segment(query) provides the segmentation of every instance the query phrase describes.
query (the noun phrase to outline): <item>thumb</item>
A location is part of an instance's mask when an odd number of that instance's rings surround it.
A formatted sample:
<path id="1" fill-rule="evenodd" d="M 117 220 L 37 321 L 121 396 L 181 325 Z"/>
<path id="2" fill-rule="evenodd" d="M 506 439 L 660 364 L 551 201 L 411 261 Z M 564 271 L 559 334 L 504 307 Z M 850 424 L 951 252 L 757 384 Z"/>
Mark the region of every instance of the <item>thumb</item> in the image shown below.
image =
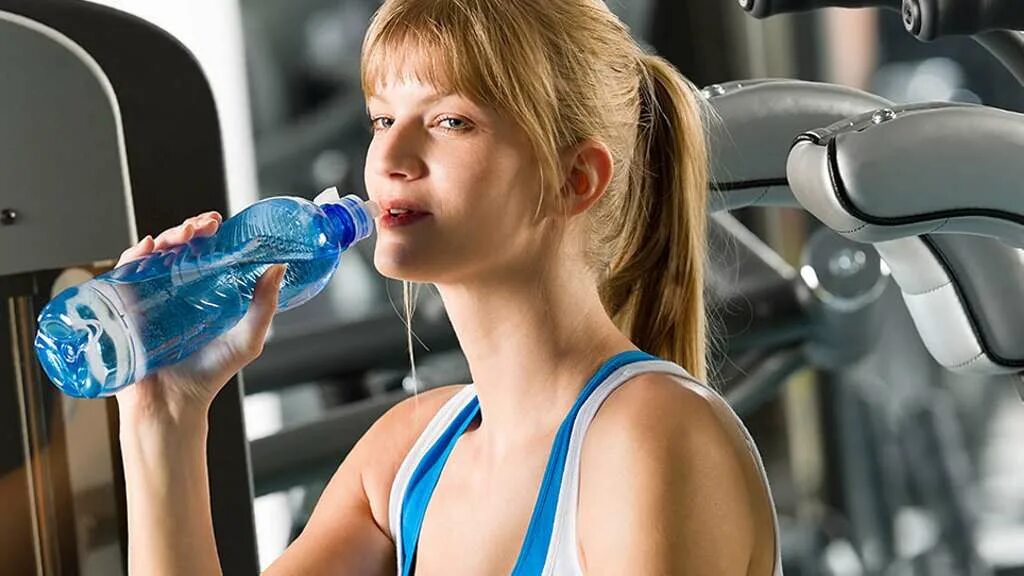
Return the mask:
<path id="1" fill-rule="evenodd" d="M 280 288 L 287 268 L 285 264 L 277 264 L 266 269 L 255 285 L 253 299 L 248 311 L 239 324 L 244 324 L 242 332 L 246 341 L 245 348 L 252 351 L 257 357 L 262 350 L 264 341 L 278 306 Z"/>

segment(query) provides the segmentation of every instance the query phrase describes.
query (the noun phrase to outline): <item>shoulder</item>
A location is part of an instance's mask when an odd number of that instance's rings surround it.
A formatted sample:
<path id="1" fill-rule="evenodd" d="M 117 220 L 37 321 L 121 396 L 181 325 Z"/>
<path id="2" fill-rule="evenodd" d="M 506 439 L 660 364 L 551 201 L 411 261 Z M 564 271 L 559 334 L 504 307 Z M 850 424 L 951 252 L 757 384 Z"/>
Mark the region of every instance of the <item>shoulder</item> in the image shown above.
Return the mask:
<path id="1" fill-rule="evenodd" d="M 465 385 L 450 385 L 431 389 L 405 399 L 391 408 L 374 423 L 359 443 L 371 446 L 378 459 L 385 455 L 392 458 L 397 458 L 400 462 L 444 404 L 466 387 Z"/>
<path id="2" fill-rule="evenodd" d="M 652 448 L 661 445 L 670 452 L 666 456 L 690 456 L 697 457 L 730 452 L 745 445 L 732 410 L 718 394 L 699 382 L 663 373 L 643 373 L 630 379 L 611 393 L 598 412 L 588 432 L 587 440 L 600 445 L 602 454 L 614 457 L 614 450 L 623 450 L 623 454 L 629 454 L 629 449 L 644 446 Z"/>
<path id="3" fill-rule="evenodd" d="M 718 394 L 698 383 L 662 373 L 644 373 L 629 380 L 611 394 L 597 414 L 585 439 L 581 464 L 579 537 L 588 567 L 607 567 L 610 574 L 619 569 L 643 567 L 642 573 L 676 573 L 685 565 L 692 574 L 744 574 L 754 546 L 757 517 L 757 477 L 746 441 L 730 408 Z"/>
<path id="4" fill-rule="evenodd" d="M 464 384 L 436 388 L 408 398 L 395 405 L 376 421 L 359 442 L 350 455 L 361 471 L 362 482 L 374 516 L 380 526 L 389 533 L 388 514 L 391 486 L 405 458 L 422 433 L 444 404 L 465 388 Z"/>
<path id="5" fill-rule="evenodd" d="M 277 574 L 313 573 L 329 566 L 346 573 L 385 573 L 394 566 L 394 545 L 390 535 L 388 516 L 388 499 L 395 474 L 408 451 L 441 406 L 464 387 L 454 386 L 432 390 L 400 402 L 377 420 L 345 458 L 322 493 L 305 528 L 299 537 L 267 572 Z"/>

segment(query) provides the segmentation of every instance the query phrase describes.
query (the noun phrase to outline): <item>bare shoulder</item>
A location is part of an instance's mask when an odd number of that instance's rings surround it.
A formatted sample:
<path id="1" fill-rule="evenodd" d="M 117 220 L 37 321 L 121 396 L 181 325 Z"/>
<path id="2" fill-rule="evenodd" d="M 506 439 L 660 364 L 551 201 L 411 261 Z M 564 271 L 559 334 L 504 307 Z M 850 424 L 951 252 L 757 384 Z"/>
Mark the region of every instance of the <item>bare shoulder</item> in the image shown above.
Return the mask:
<path id="1" fill-rule="evenodd" d="M 718 394 L 697 381 L 664 373 L 644 373 L 634 377 L 617 388 L 607 399 L 595 418 L 590 433 L 598 437 L 608 435 L 618 438 L 631 438 L 636 441 L 652 441 L 670 438 L 676 446 L 682 439 L 684 447 L 698 450 L 699 446 L 690 446 L 691 440 L 703 444 L 710 441 L 720 448 L 742 436 L 731 409 Z"/>
<path id="2" fill-rule="evenodd" d="M 632 378 L 612 393 L 598 412 L 585 439 L 581 462 L 579 534 L 582 556 L 590 572 L 601 574 L 642 567 L 637 573 L 748 574 L 748 569 L 768 567 L 774 558 L 772 518 L 767 493 L 735 414 L 719 395 L 700 383 L 661 373 L 645 373 Z"/>
<path id="3" fill-rule="evenodd" d="M 390 409 L 374 423 L 352 451 L 349 459 L 360 468 L 364 488 L 374 517 L 383 529 L 387 529 L 389 498 L 392 483 L 404 459 L 424 430 L 443 405 L 466 386 L 452 385 L 432 389 L 404 400 Z"/>
<path id="4" fill-rule="evenodd" d="M 391 408 L 374 423 L 364 436 L 360 443 L 371 449 L 377 459 L 386 456 L 402 459 L 443 405 L 464 388 L 464 385 L 450 385 L 431 389 L 403 400 Z"/>
<path id="5" fill-rule="evenodd" d="M 662 373 L 645 373 L 634 377 L 624 383 L 610 395 L 596 415 L 584 443 L 585 454 L 591 463 L 624 464 L 622 460 L 635 458 L 641 454 L 659 465 L 675 469 L 683 462 L 715 467 L 718 473 L 742 473 L 748 454 L 744 436 L 731 409 L 719 395 L 698 382 Z"/>

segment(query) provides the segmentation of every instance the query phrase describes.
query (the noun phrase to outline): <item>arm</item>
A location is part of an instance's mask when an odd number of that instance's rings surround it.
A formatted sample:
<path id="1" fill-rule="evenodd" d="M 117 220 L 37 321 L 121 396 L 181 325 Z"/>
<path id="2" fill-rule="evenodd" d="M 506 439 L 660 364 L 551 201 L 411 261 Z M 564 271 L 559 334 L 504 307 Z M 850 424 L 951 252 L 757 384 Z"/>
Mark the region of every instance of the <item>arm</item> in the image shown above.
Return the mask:
<path id="1" fill-rule="evenodd" d="M 117 393 L 121 424 L 120 433 L 128 504 L 129 570 L 131 574 L 209 576 L 221 574 L 212 523 L 206 454 L 208 408 L 219 391 L 234 374 L 260 355 L 276 307 L 283 271 L 278 266 L 265 273 L 256 285 L 254 298 L 245 317 L 234 327 L 180 363 L 164 368 Z M 411 444 L 410 415 L 404 403 L 384 416 L 353 450 L 326 489 L 304 533 L 267 572 L 274 575 L 330 573 L 352 575 L 386 574 L 394 566 L 393 544 L 380 527 L 386 520 L 386 499 L 374 509 L 366 488 L 368 474 L 374 487 L 390 487 L 390 478 L 379 473 L 380 463 L 400 462 L 407 449 L 390 451 L 396 436 Z M 195 235 L 213 235 L 219 226 L 219 217 L 215 214 L 195 217 L 153 239 L 148 238 L 123 254 L 120 263 L 190 240 Z"/>
<path id="2" fill-rule="evenodd" d="M 128 518 L 128 567 L 131 574 L 158 575 L 217 575 L 221 573 L 213 531 L 206 459 L 207 417 L 212 400 L 233 375 L 259 355 L 276 308 L 284 268 L 276 265 L 264 273 L 257 283 L 249 310 L 238 324 L 183 361 L 156 371 L 117 393 Z M 187 219 L 183 224 L 165 231 L 155 239 L 148 236 L 121 255 L 118 266 L 153 252 L 188 242 L 192 237 L 213 235 L 219 227 L 220 217 L 215 212 Z"/>
<path id="3" fill-rule="evenodd" d="M 206 458 L 206 441 L 208 428 L 205 410 L 196 410 L 165 418 L 122 411 L 120 433 L 127 499 L 129 542 L 128 561 L 130 574 L 166 574 L 217 575 L 221 574 L 213 533 Z"/>
<path id="4" fill-rule="evenodd" d="M 202 575 L 221 575 L 212 525 L 206 458 L 207 419 L 204 411 L 187 411 L 174 418 L 125 416 L 121 434 L 129 512 L 129 572 L 133 574 Z M 375 522 L 362 479 L 362 471 L 376 443 L 372 429 L 359 443 L 332 478 L 303 533 L 265 573 L 273 576 L 322 574 L 383 575 L 394 568 L 394 550 L 390 539 Z"/>
<path id="5" fill-rule="evenodd" d="M 306 526 L 300 535 L 266 571 L 265 576 L 302 576 L 318 574 L 361 575 L 384 575 L 395 570 L 395 553 L 392 541 L 381 525 L 386 519 L 386 502 L 377 507 L 380 515 L 385 515 L 379 524 L 375 516 L 365 476 L 373 475 L 374 455 L 382 456 L 380 438 L 386 431 L 394 407 L 372 426 L 351 451 L 323 491 Z M 370 491 L 378 485 L 370 479 Z"/>
<path id="6" fill-rule="evenodd" d="M 685 387 L 665 375 L 649 374 L 638 377 L 612 394 L 598 414 L 585 441 L 581 472 L 579 536 L 588 575 L 637 574 L 744 576 L 753 563 L 759 507 L 750 486 L 749 455 L 745 445 L 723 421 L 709 396 L 691 386 Z"/>
<path id="7" fill-rule="evenodd" d="M 245 316 L 232 328 L 183 361 L 156 371 L 117 393 L 128 518 L 128 567 L 131 574 L 158 575 L 217 575 L 221 573 L 213 532 L 206 453 L 209 408 L 216 395 L 233 375 L 259 355 L 276 308 L 284 268 L 275 265 L 264 273 L 255 286 L 254 297 Z M 121 255 L 118 266 L 151 253 L 185 243 L 197 236 L 212 236 L 220 226 L 220 214 L 208 213 L 191 218 L 153 238 L 148 236 Z"/>

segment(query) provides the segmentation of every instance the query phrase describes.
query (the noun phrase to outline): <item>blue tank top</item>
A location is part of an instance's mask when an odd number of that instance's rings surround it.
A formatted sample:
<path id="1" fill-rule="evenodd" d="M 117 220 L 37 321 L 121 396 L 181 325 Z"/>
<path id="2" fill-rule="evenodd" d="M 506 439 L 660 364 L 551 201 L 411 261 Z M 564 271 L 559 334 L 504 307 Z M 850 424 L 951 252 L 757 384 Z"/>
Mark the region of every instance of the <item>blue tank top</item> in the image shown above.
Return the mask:
<path id="1" fill-rule="evenodd" d="M 551 574 L 581 574 L 576 551 L 575 524 L 579 459 L 583 437 L 599 406 L 612 391 L 631 377 L 644 372 L 665 372 L 692 379 L 682 368 L 644 352 L 635 350 L 619 353 L 605 361 L 584 387 L 557 430 L 524 541 L 511 576 L 539 576 Z M 480 415 L 480 405 L 472 386 L 467 386 L 441 408 L 404 461 L 392 487 L 389 515 L 392 533 L 395 542 L 399 576 L 414 576 L 418 542 L 427 506 L 440 478 L 441 473 L 456 443 L 467 428 Z M 738 419 L 764 479 L 763 465 L 749 435 Z M 776 575 L 781 575 L 776 518 Z"/>

